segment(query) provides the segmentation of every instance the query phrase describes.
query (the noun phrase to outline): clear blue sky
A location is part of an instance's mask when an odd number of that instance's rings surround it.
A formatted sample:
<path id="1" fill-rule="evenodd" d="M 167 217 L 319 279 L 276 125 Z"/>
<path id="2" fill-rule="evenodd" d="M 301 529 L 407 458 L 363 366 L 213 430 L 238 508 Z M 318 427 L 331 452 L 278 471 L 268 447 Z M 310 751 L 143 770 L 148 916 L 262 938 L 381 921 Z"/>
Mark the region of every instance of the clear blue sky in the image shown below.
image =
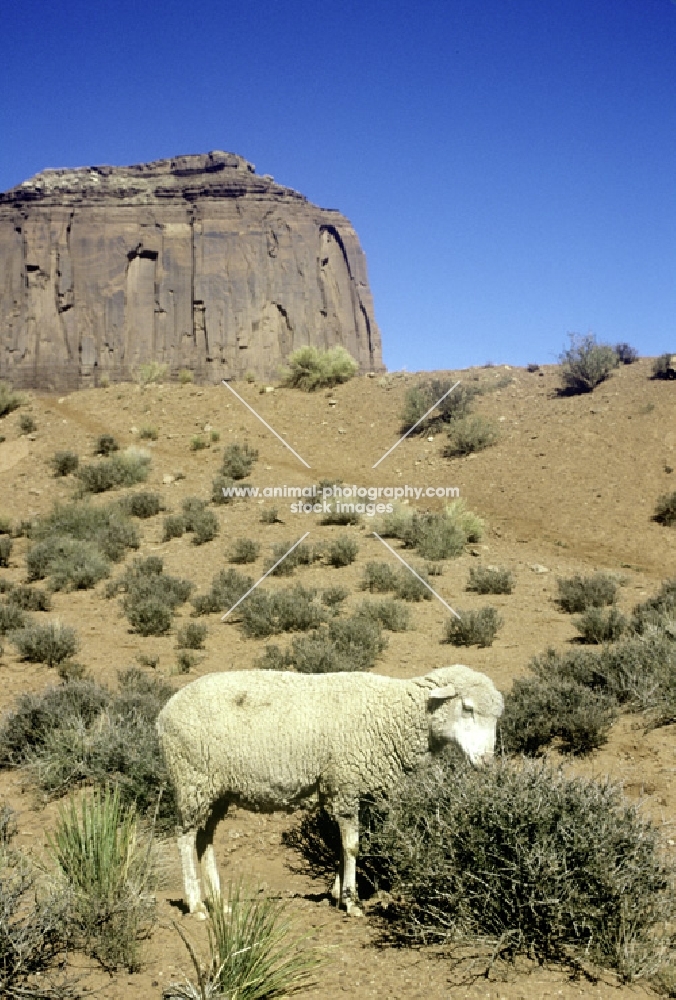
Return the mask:
<path id="1" fill-rule="evenodd" d="M 630 341 L 644 355 L 676 350 L 676 2 L 672 0 L 315 0 L 200 0 L 145 3 L 138 0 L 8 0 L 0 10 L 0 191 L 48 167 L 130 163 L 219 148 L 238 153 L 321 206 L 338 208 L 351 219 L 365 248 L 387 367 L 415 370 L 497 362 L 553 362 L 572 332 L 593 332 L 604 342 Z"/>

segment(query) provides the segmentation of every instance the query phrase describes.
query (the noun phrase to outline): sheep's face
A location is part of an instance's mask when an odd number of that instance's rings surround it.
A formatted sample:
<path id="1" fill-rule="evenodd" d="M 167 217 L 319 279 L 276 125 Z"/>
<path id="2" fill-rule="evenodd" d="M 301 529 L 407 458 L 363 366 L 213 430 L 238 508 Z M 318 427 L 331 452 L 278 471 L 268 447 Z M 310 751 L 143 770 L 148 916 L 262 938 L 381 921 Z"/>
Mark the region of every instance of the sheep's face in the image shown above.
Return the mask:
<path id="1" fill-rule="evenodd" d="M 447 689 L 437 689 L 430 693 L 430 733 L 434 744 L 441 745 L 456 743 L 474 766 L 484 763 L 491 759 L 494 753 L 496 738 L 497 714 L 482 714 L 471 697 L 463 697 L 458 693 L 452 693 Z"/>

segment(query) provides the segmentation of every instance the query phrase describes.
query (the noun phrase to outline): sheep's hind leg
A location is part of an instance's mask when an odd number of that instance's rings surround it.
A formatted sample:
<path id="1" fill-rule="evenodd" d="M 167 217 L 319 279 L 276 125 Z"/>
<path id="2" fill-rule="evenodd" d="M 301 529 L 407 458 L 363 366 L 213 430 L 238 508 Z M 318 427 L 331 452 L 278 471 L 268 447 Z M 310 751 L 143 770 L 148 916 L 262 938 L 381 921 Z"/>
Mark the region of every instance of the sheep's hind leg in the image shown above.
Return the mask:
<path id="1" fill-rule="evenodd" d="M 216 826 L 224 814 L 226 808 L 222 807 L 214 810 L 205 825 L 204 829 L 198 832 L 196 840 L 196 849 L 202 875 L 204 892 L 207 899 L 221 899 L 220 879 L 214 849 L 213 842 Z M 229 907 L 224 907 L 229 913 Z"/>
<path id="2" fill-rule="evenodd" d="M 358 811 L 353 814 L 337 816 L 341 839 L 342 856 L 341 872 L 340 903 L 345 906 L 348 916 L 363 916 L 362 911 L 359 906 L 356 885 L 356 861 L 358 853 L 359 834 L 358 821 Z"/>
<path id="3" fill-rule="evenodd" d="M 196 858 L 196 831 L 192 830 L 178 835 L 177 840 L 182 869 L 185 897 L 190 913 L 195 915 L 200 919 L 205 919 L 206 916 L 201 898 L 200 884 L 197 871 Z"/>

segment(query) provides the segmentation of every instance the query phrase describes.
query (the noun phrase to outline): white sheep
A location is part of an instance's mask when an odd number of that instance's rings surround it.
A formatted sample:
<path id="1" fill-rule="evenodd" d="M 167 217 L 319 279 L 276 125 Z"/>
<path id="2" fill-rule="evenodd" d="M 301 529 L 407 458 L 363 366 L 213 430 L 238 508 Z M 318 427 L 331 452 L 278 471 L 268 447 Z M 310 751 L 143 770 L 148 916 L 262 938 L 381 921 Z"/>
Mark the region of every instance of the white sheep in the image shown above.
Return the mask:
<path id="1" fill-rule="evenodd" d="M 214 828 L 231 803 L 265 811 L 291 807 L 316 794 L 331 809 L 339 825 L 342 846 L 341 861 L 332 895 L 351 914 L 359 914 L 356 890 L 356 859 L 358 851 L 358 814 L 360 797 L 388 790 L 402 773 L 418 768 L 430 754 L 455 741 L 474 764 L 493 755 L 497 720 L 503 709 L 503 699 L 489 678 L 463 665 L 454 665 L 408 680 L 358 673 L 302 674 L 264 670 L 235 671 L 205 675 L 174 694 L 157 717 L 160 745 L 175 792 L 181 827 L 177 838 L 189 912 L 204 915 L 194 850 L 203 869 L 206 891 L 219 892 L 219 880 L 213 849 Z"/>

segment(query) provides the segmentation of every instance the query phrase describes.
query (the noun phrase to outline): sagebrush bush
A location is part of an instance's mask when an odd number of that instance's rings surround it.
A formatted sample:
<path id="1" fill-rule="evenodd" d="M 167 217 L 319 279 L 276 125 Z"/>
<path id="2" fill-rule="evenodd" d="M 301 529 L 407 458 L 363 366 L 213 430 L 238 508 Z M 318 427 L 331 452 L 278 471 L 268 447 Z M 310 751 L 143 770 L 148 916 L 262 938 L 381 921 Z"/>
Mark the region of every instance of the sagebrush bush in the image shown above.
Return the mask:
<path id="1" fill-rule="evenodd" d="M 460 498 L 454 500 L 444 508 L 444 515 L 447 521 L 456 526 L 459 530 L 463 532 L 468 542 L 475 543 L 481 540 L 485 527 L 485 521 L 473 512 L 468 509 L 464 500 Z"/>
<path id="2" fill-rule="evenodd" d="M 7 535 L 0 535 L 0 567 L 8 567 L 13 545 L 11 537 Z"/>
<path id="3" fill-rule="evenodd" d="M 191 526 L 193 544 L 200 545 L 210 542 L 215 538 L 219 531 L 219 524 L 217 516 L 210 510 L 205 510 L 192 519 Z"/>
<path id="4" fill-rule="evenodd" d="M 238 487 L 235 481 L 230 477 L 219 474 L 212 480 L 212 484 L 211 503 L 219 505 L 231 503 L 234 500 L 236 495 L 233 491 Z M 239 483 L 242 490 L 248 485 L 245 483 Z"/>
<path id="5" fill-rule="evenodd" d="M 69 914 L 72 925 L 85 952 L 97 958 L 106 969 L 113 971 L 123 967 L 132 973 L 140 968 L 141 943 L 156 921 L 155 889 L 157 882 L 151 845 L 144 844 L 138 829 L 135 808 L 122 804 L 118 790 L 106 789 L 81 798 L 79 813 L 73 797 L 67 808 L 61 808 L 56 828 L 49 840 L 50 852 L 71 895 Z"/>
<path id="6" fill-rule="evenodd" d="M 664 629 L 676 621 L 676 577 L 664 582 L 656 595 L 644 602 L 637 604 L 632 611 L 631 627 L 636 633 L 641 634 L 656 630 Z"/>
<path id="7" fill-rule="evenodd" d="M 190 441 L 190 449 L 193 451 L 205 450 L 209 447 L 209 443 L 199 434 L 193 436 Z"/>
<path id="8" fill-rule="evenodd" d="M 311 565 L 315 557 L 315 552 L 309 544 L 302 542 L 293 548 L 294 543 L 290 541 L 284 541 L 272 546 L 272 555 L 266 560 L 265 567 L 266 571 L 279 562 L 272 572 L 273 576 L 290 576 L 298 566 Z"/>
<path id="9" fill-rule="evenodd" d="M 116 439 L 111 435 L 106 433 L 97 438 L 94 449 L 94 454 L 106 457 L 119 450 L 119 445 Z"/>
<path id="10" fill-rule="evenodd" d="M 190 672 L 197 663 L 197 658 L 193 652 L 183 649 L 177 653 L 176 660 L 176 673 L 181 674 L 186 674 Z"/>
<path id="11" fill-rule="evenodd" d="M 48 516 L 39 520 L 31 529 L 30 536 L 38 541 L 61 536 L 68 536 L 74 539 L 93 543 L 107 559 L 116 562 L 122 559 L 129 549 L 137 549 L 139 545 L 138 530 L 118 504 L 95 506 L 88 502 L 63 505 L 57 504 Z"/>
<path id="12" fill-rule="evenodd" d="M 372 593 L 382 593 L 395 590 L 398 582 L 398 575 L 396 570 L 390 564 L 383 562 L 369 561 L 364 568 L 364 574 L 360 585 L 362 590 L 367 590 Z"/>
<path id="13" fill-rule="evenodd" d="M 154 516 L 164 509 L 162 499 L 160 495 L 156 493 L 148 491 L 140 491 L 140 492 L 127 495 L 120 503 L 121 509 L 128 515 L 142 519 L 146 519 Z"/>
<path id="14" fill-rule="evenodd" d="M 668 526 L 676 525 L 676 491 L 661 495 L 657 501 L 653 520 L 658 523 Z"/>
<path id="15" fill-rule="evenodd" d="M 156 441 L 158 438 L 158 431 L 156 427 L 149 425 L 145 425 L 140 428 L 139 435 L 140 439 L 145 440 L 149 440 Z"/>
<path id="16" fill-rule="evenodd" d="M 240 537 L 233 542 L 228 557 L 229 561 L 235 564 L 247 564 L 256 561 L 260 552 L 260 543 L 248 538 Z"/>
<path id="17" fill-rule="evenodd" d="M 485 449 L 497 443 L 498 433 L 494 423 L 481 415 L 475 414 L 458 420 L 451 425 L 448 432 L 447 443 L 442 451 L 443 457 L 462 457 Z"/>
<path id="18" fill-rule="evenodd" d="M 391 513 L 385 513 L 377 521 L 377 533 L 382 537 L 386 538 L 391 537 L 403 539 L 409 529 L 411 521 L 415 513 L 415 508 L 395 500 L 392 505 L 393 509 Z"/>
<path id="19" fill-rule="evenodd" d="M 390 598 L 377 601 L 362 601 L 355 612 L 359 615 L 365 615 L 379 621 L 383 628 L 389 631 L 398 632 L 406 631 L 410 626 L 411 616 L 409 609 L 396 600 Z"/>
<path id="20" fill-rule="evenodd" d="M 591 392 L 599 384 L 607 379 L 611 373 L 621 363 L 618 355 L 611 346 L 597 343 L 595 336 L 589 334 L 585 336 L 570 335 L 570 348 L 563 351 L 560 357 L 562 386 L 564 391 L 579 393 Z"/>
<path id="21" fill-rule="evenodd" d="M 190 384 L 194 382 L 194 374 L 191 370 L 187 369 L 180 369 L 178 376 L 179 384 L 184 385 Z"/>
<path id="22" fill-rule="evenodd" d="M 465 646 L 476 645 L 482 648 L 491 646 L 496 634 L 502 624 L 502 620 L 495 608 L 488 606 L 474 611 L 459 611 L 460 618 L 451 617 L 446 623 L 443 641 L 458 646 Z"/>
<path id="23" fill-rule="evenodd" d="M 26 617 L 22 609 L 18 606 L 9 602 L 0 602 L 0 636 L 2 636 L 25 627 L 27 623 Z"/>
<path id="24" fill-rule="evenodd" d="M 337 568 L 349 565 L 356 559 L 359 549 L 358 544 L 356 540 L 345 535 L 341 535 L 339 538 L 331 542 L 327 554 L 327 560 L 330 565 Z"/>
<path id="25" fill-rule="evenodd" d="M 31 547 L 26 557 L 28 578 L 31 582 L 49 577 L 51 587 L 55 590 L 66 590 L 89 589 L 109 575 L 110 565 L 108 560 L 94 543 L 75 539 L 71 537 L 55 535 Z"/>
<path id="26" fill-rule="evenodd" d="M 197 622 L 190 622 L 178 631 L 177 638 L 177 644 L 179 648 L 198 650 L 204 648 L 204 643 L 208 630 L 205 624 Z"/>
<path id="27" fill-rule="evenodd" d="M 38 624 L 29 625 L 11 633 L 10 639 L 16 646 L 22 658 L 28 662 L 43 663 L 50 667 L 54 667 L 73 656 L 79 648 L 79 642 L 76 631 L 73 627 L 61 623 L 57 621 L 52 621 L 44 625 Z"/>
<path id="28" fill-rule="evenodd" d="M 349 592 L 346 588 L 336 586 L 325 589 L 322 593 L 321 598 L 324 605 L 338 613 L 342 604 L 348 596 Z"/>
<path id="29" fill-rule="evenodd" d="M 138 366 L 136 374 L 138 382 L 142 387 L 152 383 L 160 383 L 166 378 L 168 371 L 168 364 L 152 361 Z"/>
<path id="30" fill-rule="evenodd" d="M 112 597 L 121 590 L 123 592 L 122 605 L 124 612 L 133 628 L 141 635 L 162 635 L 170 628 L 174 609 L 189 598 L 193 585 L 190 581 L 165 574 L 163 570 L 163 560 L 157 557 L 149 557 L 145 559 L 136 559 L 115 582 L 109 585 L 106 596 Z"/>
<path id="31" fill-rule="evenodd" d="M 316 628 L 307 634 L 293 639 L 290 648 L 282 653 L 277 646 L 267 646 L 264 654 L 257 662 L 258 666 L 269 669 L 293 669 L 301 673 L 324 673 L 369 670 L 386 645 L 380 621 L 376 616 L 358 612 L 349 618 L 332 620 L 327 627 Z"/>
<path id="32" fill-rule="evenodd" d="M 656 379 L 676 379 L 676 358 L 668 352 L 660 356 L 654 361 L 652 371 L 652 377 Z"/>
<path id="33" fill-rule="evenodd" d="M 79 457 L 75 452 L 68 450 L 56 452 L 51 461 L 51 463 L 55 477 L 65 477 L 77 471 L 79 464 Z"/>
<path id="34" fill-rule="evenodd" d="M 246 636 L 258 638 L 289 631 L 306 631 L 315 627 L 325 620 L 327 612 L 321 605 L 315 602 L 316 591 L 298 585 L 294 587 L 270 592 L 258 588 L 241 604 L 242 630 Z"/>
<path id="35" fill-rule="evenodd" d="M 615 703 L 608 695 L 592 690 L 572 679 L 554 676 L 549 678 L 535 677 L 520 678 L 514 681 L 511 691 L 506 694 L 504 713 L 499 722 L 498 744 L 510 753 L 537 754 L 556 739 L 558 748 L 562 753 L 583 754 L 605 745 L 610 728 L 616 716 Z"/>
<path id="36" fill-rule="evenodd" d="M 288 369 L 284 372 L 282 384 L 287 387 L 295 387 L 309 392 L 324 387 L 330 387 L 347 381 L 355 375 L 359 367 L 358 362 L 340 345 L 325 351 L 312 346 L 305 346 L 291 353 L 288 359 Z"/>
<path id="37" fill-rule="evenodd" d="M 453 384 L 450 380 L 431 379 L 411 388 L 407 391 L 404 408 L 401 417 L 401 432 L 404 433 L 416 425 L 437 401 L 446 394 Z M 455 387 L 430 414 L 415 427 L 415 433 L 422 433 L 437 425 L 446 424 L 465 417 L 469 414 L 474 398 L 479 392 L 478 388 L 460 384 Z"/>
<path id="38" fill-rule="evenodd" d="M 117 488 L 133 486 L 147 479 L 151 459 L 149 455 L 140 449 L 129 448 L 123 453 L 116 453 L 102 461 L 85 465 L 79 467 L 76 474 L 82 485 L 82 489 L 87 492 L 96 493 L 105 492 Z"/>
<path id="39" fill-rule="evenodd" d="M 453 558 L 463 553 L 467 539 L 465 532 L 455 519 L 447 517 L 444 513 L 430 513 L 422 514 L 415 512 L 399 536 L 406 547 L 416 549 L 422 558 L 433 561 Z"/>
<path id="40" fill-rule="evenodd" d="M 184 518 L 180 515 L 169 515 L 164 518 L 163 527 L 163 541 L 168 541 L 174 538 L 181 537 L 185 531 L 185 523 Z"/>
<path id="41" fill-rule="evenodd" d="M 32 414 L 28 413 L 20 414 L 19 421 L 19 427 L 22 434 L 31 434 L 35 432 L 37 428 L 37 424 Z"/>
<path id="42" fill-rule="evenodd" d="M 558 603 L 562 610 L 571 613 L 581 613 L 586 611 L 590 608 L 598 608 L 612 604 L 616 601 L 618 585 L 613 577 L 606 573 L 598 572 L 588 577 L 583 577 L 578 574 L 570 578 L 557 580 L 558 594 Z"/>
<path id="43" fill-rule="evenodd" d="M 599 644 L 607 642 L 616 642 L 626 630 L 628 623 L 624 615 L 616 608 L 612 607 L 606 611 L 597 607 L 591 607 L 574 623 L 576 629 L 579 633 L 583 642 L 591 644 Z"/>
<path id="44" fill-rule="evenodd" d="M 510 570 L 502 568 L 478 566 L 470 568 L 469 578 L 466 589 L 482 594 L 511 594 L 514 586 L 514 577 Z"/>
<path id="45" fill-rule="evenodd" d="M 209 593 L 197 595 L 192 601 L 195 615 L 200 615 L 228 611 L 252 587 L 254 582 L 253 578 L 244 575 L 233 569 L 220 570 L 213 578 Z"/>
<path id="46" fill-rule="evenodd" d="M 636 363 L 639 359 L 639 353 L 631 344 L 624 342 L 622 342 L 615 345 L 614 348 L 616 354 L 621 364 L 627 365 Z"/>
<path id="47" fill-rule="evenodd" d="M 12 584 L 6 591 L 6 598 L 8 603 L 16 606 L 25 611 L 49 611 L 51 607 L 51 600 L 50 596 L 46 591 L 26 585 L 20 584 Z"/>
<path id="48" fill-rule="evenodd" d="M 227 446 L 224 451 L 221 469 L 222 475 L 236 481 L 246 479 L 258 457 L 258 451 L 250 447 L 248 443 L 241 445 L 235 442 Z"/>
<path id="49" fill-rule="evenodd" d="M 0 381 L 0 419 L 19 407 L 22 402 L 20 395 L 14 392 L 7 382 Z"/>
<path id="50" fill-rule="evenodd" d="M 268 524 L 282 523 L 279 518 L 278 514 L 279 514 L 278 508 L 274 507 L 269 508 L 265 508 L 262 510 L 260 519 L 261 523 Z"/>
<path id="51" fill-rule="evenodd" d="M 356 525 L 361 522 L 361 515 L 354 510 L 355 505 L 351 504 L 341 503 L 341 509 L 337 510 L 337 503 L 330 502 L 331 509 L 322 515 L 319 523 L 322 525 L 334 525 L 341 526 Z"/>
<path id="52" fill-rule="evenodd" d="M 405 779 L 388 794 L 383 821 L 364 839 L 363 854 L 380 864 L 389 893 L 387 936 L 400 943 L 421 944 L 484 940 L 498 945 L 504 958 L 520 953 L 575 964 L 576 959 L 614 969 L 624 981 L 655 976 L 670 960 L 675 910 L 674 866 L 665 853 L 657 826 L 626 803 L 617 787 L 583 778 L 571 778 L 541 762 L 499 760 L 479 770 L 441 760 Z"/>

